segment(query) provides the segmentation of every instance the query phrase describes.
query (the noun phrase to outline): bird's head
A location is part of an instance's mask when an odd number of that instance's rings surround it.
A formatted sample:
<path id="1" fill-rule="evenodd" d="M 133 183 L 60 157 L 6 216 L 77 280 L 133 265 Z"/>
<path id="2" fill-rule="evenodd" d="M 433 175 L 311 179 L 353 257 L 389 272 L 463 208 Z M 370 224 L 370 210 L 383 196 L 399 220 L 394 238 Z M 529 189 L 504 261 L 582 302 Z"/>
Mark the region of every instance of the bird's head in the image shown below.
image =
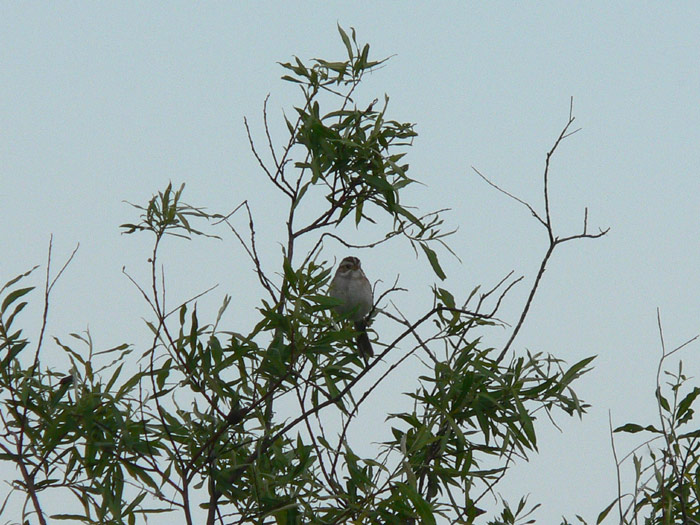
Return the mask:
<path id="1" fill-rule="evenodd" d="M 339 266 L 339 271 L 343 273 L 360 270 L 361 266 L 360 260 L 356 257 L 350 256 L 344 258 L 341 262 Z"/>

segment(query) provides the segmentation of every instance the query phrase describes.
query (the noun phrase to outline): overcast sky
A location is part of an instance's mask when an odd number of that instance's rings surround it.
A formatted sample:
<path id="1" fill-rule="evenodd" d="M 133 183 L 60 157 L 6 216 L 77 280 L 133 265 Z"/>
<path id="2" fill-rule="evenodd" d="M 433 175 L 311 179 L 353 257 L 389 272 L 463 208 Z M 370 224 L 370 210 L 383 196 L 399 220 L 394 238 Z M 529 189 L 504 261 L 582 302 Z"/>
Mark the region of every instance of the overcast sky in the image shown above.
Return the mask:
<path id="1" fill-rule="evenodd" d="M 593 405 L 582 421 L 559 416 L 560 431 L 540 420 L 540 453 L 513 470 L 499 489 L 511 501 L 524 494 L 543 505 L 536 515 L 541 524 L 580 514 L 591 522 L 616 493 L 608 427 L 609 410 L 615 423 L 652 422 L 654 379 L 660 353 L 655 308 L 660 308 L 668 344 L 673 346 L 700 332 L 699 220 L 700 176 L 700 9 L 692 2 L 507 3 L 503 2 L 401 2 L 276 2 L 169 4 L 169 9 L 138 3 L 2 3 L 0 19 L 0 283 L 45 260 L 49 237 L 53 233 L 56 265 L 81 243 L 76 259 L 56 288 L 48 333 L 59 336 L 89 328 L 99 347 L 126 342 L 145 345 L 147 308 L 121 272 L 123 266 L 137 278 L 145 278 L 148 238 L 120 235 L 119 224 L 137 219 L 125 201 L 142 203 L 170 181 L 187 183 L 186 201 L 224 213 L 248 198 L 262 234 L 265 262 L 279 264 L 280 217 L 275 214 L 275 202 L 247 147 L 243 117 L 260 133 L 260 111 L 266 94 L 279 138 L 285 133 L 281 113 L 300 101 L 294 87 L 279 80 L 283 72 L 276 62 L 298 57 L 344 58 L 335 24 L 356 28 L 359 40 L 369 42 L 375 57 L 394 55 L 387 66 L 368 77 L 367 96 L 391 96 L 389 117 L 416 123 L 419 135 L 407 158 L 412 177 L 426 184 L 407 196 L 422 210 L 449 207 L 448 226 L 460 228 L 450 242 L 463 263 L 442 253 L 450 289 L 466 294 L 478 285 L 491 286 L 511 270 L 527 277 L 504 308 L 513 323 L 546 247 L 546 234 L 525 209 L 488 187 L 470 170 L 473 165 L 499 185 L 542 209 L 541 178 L 545 155 L 568 118 L 570 96 L 580 131 L 561 146 L 552 164 L 551 197 L 555 227 L 560 236 L 578 232 L 587 206 L 589 228 L 612 228 L 604 239 L 564 245 L 552 260 L 526 326 L 514 344 L 514 352 L 545 351 L 572 362 L 596 354 L 595 369 L 578 385 L 578 395 Z M 245 317 L 258 298 L 243 254 L 229 234 L 223 241 L 171 242 L 163 249 L 173 304 L 219 282 L 211 308 L 227 293 L 233 296 L 230 321 Z M 383 247 L 358 253 L 370 279 L 391 282 L 398 273 L 411 298 L 427 299 L 432 279 L 408 251 L 395 254 Z M 681 354 L 689 370 L 699 371 L 698 346 Z M 363 229 L 348 232 L 354 242 L 375 240 Z M 399 382 L 404 392 L 412 388 L 410 364 Z M 38 308 L 23 315 L 28 327 L 38 326 Z M 492 345 L 502 341 L 504 332 L 493 332 Z M 634 442 L 620 440 L 621 451 Z M 46 353 L 60 351 L 47 343 Z"/>

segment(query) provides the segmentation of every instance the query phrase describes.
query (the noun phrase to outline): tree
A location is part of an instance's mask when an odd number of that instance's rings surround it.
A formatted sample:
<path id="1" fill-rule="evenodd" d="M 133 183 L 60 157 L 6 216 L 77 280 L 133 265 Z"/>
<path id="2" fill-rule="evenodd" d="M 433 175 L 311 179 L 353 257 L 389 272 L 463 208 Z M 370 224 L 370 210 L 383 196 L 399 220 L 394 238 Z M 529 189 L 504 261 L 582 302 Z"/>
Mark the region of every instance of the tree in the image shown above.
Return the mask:
<path id="1" fill-rule="evenodd" d="M 295 59 L 283 65 L 283 79 L 299 87 L 302 99 L 292 116 L 284 118 L 289 139 L 280 148 L 273 143 L 266 100 L 262 112 L 268 163 L 246 123 L 251 149 L 270 188 L 287 199 L 284 240 L 277 274 L 262 265 L 253 212 L 245 200 L 230 214 L 211 213 L 183 201 L 184 186 L 169 186 L 144 205 L 136 205 L 140 220 L 122 225 L 125 233 L 151 234 L 150 283 L 146 286 L 129 276 L 150 308 L 151 343 L 139 357 L 129 343 L 97 352 L 89 335 L 73 334 L 70 342 L 54 339 L 73 364 L 69 372 L 47 369 L 41 359 L 51 289 L 66 266 L 52 279 L 50 249 L 44 291 L 44 318 L 38 341 L 32 346 L 16 323 L 33 287 L 23 284 L 34 275 L 31 270 L 6 283 L 0 297 L 0 336 L 3 434 L 0 438 L 0 458 L 17 466 L 19 476 L 12 486 L 26 497 L 21 519 L 119 523 L 135 523 L 152 514 L 170 512 L 189 525 L 198 521 L 198 507 L 205 509 L 207 523 L 434 523 L 443 518 L 456 523 L 483 521 L 481 503 L 517 459 L 526 459 L 537 447 L 537 412 L 582 415 L 587 406 L 575 393 L 571 384 L 589 369 L 593 356 L 569 366 L 553 355 L 512 351 L 552 255 L 564 242 L 601 237 L 608 230 L 589 233 L 586 212 L 581 233 L 556 236 L 549 204 L 550 160 L 563 140 L 572 135 L 573 112 L 545 158 L 542 211 L 504 190 L 477 171 L 492 186 L 527 208 L 545 231 L 549 242 L 526 300 L 503 348 L 491 348 L 481 338 L 492 326 L 510 326 L 498 317 L 499 307 L 511 289 L 523 279 L 509 274 L 486 291 L 450 291 L 435 283 L 431 301 L 419 316 L 410 318 L 392 306 L 391 297 L 400 290 L 398 283 L 376 294 L 372 319 L 399 330 L 395 338 L 375 340 L 376 355 L 366 366 L 353 349 L 356 334 L 349 325 L 331 314 L 338 302 L 325 294 L 332 269 L 326 244 L 331 241 L 360 251 L 384 243 L 408 243 L 439 281 L 446 277 L 438 253 L 451 252 L 441 210 L 417 214 L 401 198 L 412 183 L 404 156 L 416 134 L 412 124 L 388 119 L 388 97 L 361 104 L 358 92 L 364 76 L 387 62 L 370 58 L 370 47 L 338 28 L 347 56 L 337 61 Z M 172 237 L 213 236 L 212 226 L 227 227 L 252 262 L 260 293 L 254 327 L 219 326 L 231 298 L 225 297 L 217 317 L 200 320 L 195 298 L 167 311 L 162 300 L 164 283 L 159 275 L 160 247 Z M 424 372 L 416 378 L 408 410 L 388 415 L 391 436 L 365 457 L 348 435 L 373 393 L 396 375 L 413 355 L 419 355 Z M 372 222 L 386 229 L 381 240 L 360 246 L 349 245 L 332 230 L 352 220 L 359 227 Z M 46 491 L 64 491 L 80 503 L 81 511 L 48 510 L 42 499 Z M 525 498 L 512 507 L 506 502 L 489 523 L 517 523 L 532 511 Z M 235 226 L 233 217 L 244 214 L 248 230 Z"/>
<path id="2" fill-rule="evenodd" d="M 611 441 L 617 472 L 618 495 L 598 516 L 598 524 L 612 511 L 616 511 L 620 524 L 635 524 L 642 518 L 646 524 L 679 524 L 688 525 L 700 523 L 700 429 L 688 428 L 693 422 L 694 411 L 693 404 L 700 393 L 700 388 L 694 387 L 688 391 L 687 384 L 690 379 L 683 371 L 683 362 L 679 360 L 677 373 L 668 369 L 668 359 L 698 339 L 698 335 L 670 350 L 666 346 L 660 312 L 656 310 L 661 350 L 656 376 L 655 401 L 658 412 L 658 423 L 645 425 L 628 423 L 613 429 L 611 416 Z M 614 439 L 614 433 L 643 434 L 651 436 L 623 457 L 619 459 Z M 622 468 L 631 462 L 633 467 L 633 487 L 628 491 L 623 491 Z"/>

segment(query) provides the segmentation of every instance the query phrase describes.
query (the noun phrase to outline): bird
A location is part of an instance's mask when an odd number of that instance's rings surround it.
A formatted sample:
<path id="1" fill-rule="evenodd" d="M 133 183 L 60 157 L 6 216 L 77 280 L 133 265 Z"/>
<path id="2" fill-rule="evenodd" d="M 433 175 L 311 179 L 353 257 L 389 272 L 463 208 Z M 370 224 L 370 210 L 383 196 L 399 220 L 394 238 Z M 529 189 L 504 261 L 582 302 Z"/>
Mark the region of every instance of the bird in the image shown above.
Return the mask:
<path id="1" fill-rule="evenodd" d="M 343 302 L 334 307 L 335 312 L 342 316 L 346 316 L 354 322 L 354 327 L 358 334 L 356 340 L 358 353 L 367 363 L 374 354 L 367 332 L 367 318 L 373 307 L 373 294 L 371 284 L 362 270 L 360 260 L 356 257 L 350 256 L 344 258 L 339 265 L 329 287 L 328 295 Z"/>

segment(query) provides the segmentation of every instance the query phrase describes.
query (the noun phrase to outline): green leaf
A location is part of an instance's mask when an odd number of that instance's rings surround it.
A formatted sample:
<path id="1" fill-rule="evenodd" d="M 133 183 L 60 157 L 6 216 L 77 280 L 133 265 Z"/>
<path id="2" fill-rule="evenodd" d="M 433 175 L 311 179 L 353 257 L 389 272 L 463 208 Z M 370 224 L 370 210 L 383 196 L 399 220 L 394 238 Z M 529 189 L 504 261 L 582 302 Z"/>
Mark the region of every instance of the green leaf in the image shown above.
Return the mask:
<path id="1" fill-rule="evenodd" d="M 363 209 L 364 201 L 359 199 L 356 203 L 355 208 L 355 225 L 359 225 L 363 216 Z"/>
<path id="2" fill-rule="evenodd" d="M 283 80 L 296 83 L 301 83 L 302 81 L 296 78 L 292 77 L 288 75 L 284 75 L 280 78 Z"/>
<path id="3" fill-rule="evenodd" d="M 678 419 L 681 419 L 684 414 L 689 410 L 692 404 L 700 393 L 700 388 L 695 387 L 690 393 L 686 395 L 684 399 L 679 403 L 676 415 Z"/>
<path id="4" fill-rule="evenodd" d="M 35 287 L 26 287 L 28 288 L 23 288 L 15 290 L 9 293 L 4 300 L 0 309 L 0 314 L 4 312 L 10 304 L 20 297 L 30 292 Z"/>
<path id="5" fill-rule="evenodd" d="M 172 362 L 172 358 L 168 358 L 164 364 L 158 371 L 156 377 L 156 384 L 158 389 L 162 390 L 168 377 L 169 376 Z"/>
<path id="6" fill-rule="evenodd" d="M 660 433 L 654 426 L 650 425 L 644 427 L 637 424 L 629 423 L 616 428 L 612 432 L 618 432 L 635 433 L 643 431 L 649 431 L 655 433 Z"/>
<path id="7" fill-rule="evenodd" d="M 452 309 L 456 307 L 454 296 L 447 290 L 442 288 L 437 288 L 436 295 L 445 306 Z"/>
<path id="8" fill-rule="evenodd" d="M 518 413 L 520 417 L 520 423 L 529 441 L 529 443 L 533 448 L 537 449 L 536 439 L 536 435 L 532 419 L 531 417 L 521 402 L 517 395 L 513 395 L 513 401 L 515 402 Z"/>
<path id="9" fill-rule="evenodd" d="M 657 387 L 655 394 L 660 406 L 667 412 L 670 412 L 670 408 L 668 400 L 662 395 L 660 387 L 658 389 Z"/>
<path id="10" fill-rule="evenodd" d="M 439 263 L 436 253 L 424 243 L 421 243 L 420 245 L 427 257 L 435 274 L 443 281 L 446 277 L 446 276 Z"/>
<path id="11" fill-rule="evenodd" d="M 308 298 L 320 307 L 313 310 L 324 310 L 331 309 L 344 303 L 342 300 L 325 295 L 313 295 Z"/>
<path id="12" fill-rule="evenodd" d="M 105 388 L 105 392 L 110 392 L 112 387 L 116 381 L 121 372 L 123 366 L 122 362 L 117 368 L 108 382 Z"/>
<path id="13" fill-rule="evenodd" d="M 133 387 L 139 382 L 141 378 L 145 373 L 143 372 L 138 372 L 124 383 L 120 388 L 117 393 L 115 397 L 116 399 L 120 399 L 129 392 L 130 392 Z"/>
<path id="14" fill-rule="evenodd" d="M 78 521 L 87 523 L 91 523 L 94 521 L 87 516 L 73 514 L 55 514 L 51 516 L 52 519 L 61 520 L 65 520 Z"/>
<path id="15" fill-rule="evenodd" d="M 614 507 L 618 500 L 616 499 L 615 499 L 599 514 L 596 523 L 596 525 L 598 525 L 603 522 L 603 521 L 607 516 L 611 509 Z"/>
<path id="16" fill-rule="evenodd" d="M 308 189 L 311 184 L 311 182 L 307 182 L 301 186 L 292 205 L 292 210 L 294 210 L 298 205 L 301 201 Z"/>
<path id="17" fill-rule="evenodd" d="M 28 303 L 24 301 L 15 306 L 14 310 L 12 312 L 5 321 L 5 330 L 9 329 L 13 322 L 15 317 L 26 307 Z"/>
<path id="18" fill-rule="evenodd" d="M 378 190 L 383 191 L 393 191 L 394 187 L 385 179 L 377 176 L 368 174 L 363 177 L 363 181 L 368 185 Z"/>
<path id="19" fill-rule="evenodd" d="M 353 52 L 350 40 L 347 34 L 346 33 L 338 23 L 337 27 L 340 34 L 342 40 L 346 48 L 348 55 L 349 59 L 352 60 L 353 56 Z"/>
<path id="20" fill-rule="evenodd" d="M 283 262 L 283 267 L 285 279 L 286 279 L 291 287 L 294 288 L 297 282 L 297 276 L 292 267 L 289 260 L 286 257 Z"/>
<path id="21" fill-rule="evenodd" d="M 591 356 L 580 361 L 573 365 L 564 373 L 560 382 L 562 387 L 570 384 L 574 379 L 586 372 L 582 370 L 591 362 L 598 356 Z"/>
<path id="22" fill-rule="evenodd" d="M 26 277 L 36 270 L 39 266 L 35 266 L 26 272 L 15 277 L 6 283 L 0 288 L 0 292 L 1 292 L 10 287 L 25 277 Z"/>
<path id="23" fill-rule="evenodd" d="M 397 487 L 411 502 L 420 518 L 420 523 L 424 525 L 435 525 L 436 521 L 430 504 L 415 490 L 410 485 L 403 483 L 398 483 Z"/>

